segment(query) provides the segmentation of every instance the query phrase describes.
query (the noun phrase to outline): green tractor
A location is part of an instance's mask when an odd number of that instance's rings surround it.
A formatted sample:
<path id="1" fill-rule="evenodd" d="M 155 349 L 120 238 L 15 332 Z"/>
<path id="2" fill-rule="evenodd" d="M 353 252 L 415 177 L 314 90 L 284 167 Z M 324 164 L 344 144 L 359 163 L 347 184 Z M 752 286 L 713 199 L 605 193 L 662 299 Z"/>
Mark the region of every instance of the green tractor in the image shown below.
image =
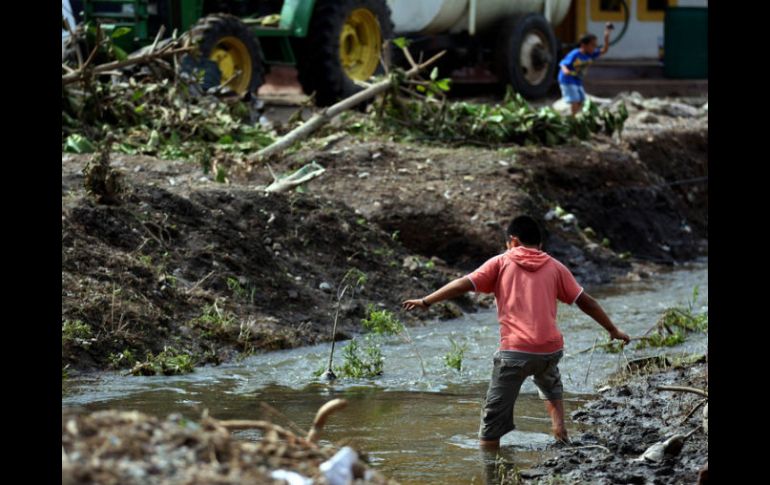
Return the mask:
<path id="1" fill-rule="evenodd" d="M 266 72 L 274 65 L 296 66 L 299 80 L 306 94 L 315 93 L 315 102 L 321 106 L 329 105 L 362 89 L 355 81 L 366 81 L 381 68 L 381 60 L 389 58 L 387 39 L 392 38 L 393 26 L 386 0 L 132 0 L 84 0 L 83 5 L 84 21 L 98 21 L 106 32 L 123 27 L 131 28 L 130 34 L 115 39 L 124 50 L 134 50 L 151 44 L 162 24 L 167 31 L 190 32 L 199 52 L 183 59 L 182 67 L 203 72 L 203 88 L 225 85 L 239 94 L 254 93 L 264 82 Z"/>

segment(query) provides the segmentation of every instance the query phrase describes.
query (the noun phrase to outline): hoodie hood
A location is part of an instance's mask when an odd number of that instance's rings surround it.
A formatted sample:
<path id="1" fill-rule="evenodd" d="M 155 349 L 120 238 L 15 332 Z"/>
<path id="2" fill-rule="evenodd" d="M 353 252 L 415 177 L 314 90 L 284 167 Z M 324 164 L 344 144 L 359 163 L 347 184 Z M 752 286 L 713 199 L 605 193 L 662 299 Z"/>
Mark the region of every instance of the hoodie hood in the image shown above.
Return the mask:
<path id="1" fill-rule="evenodd" d="M 533 272 L 538 270 L 547 262 L 552 258 L 546 253 L 537 249 L 524 247 L 525 246 L 518 246 L 507 251 L 506 257 L 512 260 L 519 266 L 528 271 Z"/>

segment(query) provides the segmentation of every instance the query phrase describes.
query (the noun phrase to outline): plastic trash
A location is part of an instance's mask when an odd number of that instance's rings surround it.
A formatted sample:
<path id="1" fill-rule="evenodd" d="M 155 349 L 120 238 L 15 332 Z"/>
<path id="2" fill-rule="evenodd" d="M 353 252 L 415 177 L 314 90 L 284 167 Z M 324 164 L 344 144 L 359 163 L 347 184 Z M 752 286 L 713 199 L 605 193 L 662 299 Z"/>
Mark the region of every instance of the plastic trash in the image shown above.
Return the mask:
<path id="1" fill-rule="evenodd" d="M 313 481 L 296 472 L 284 470 L 274 470 L 271 474 L 271 478 L 279 480 L 284 480 L 290 485 L 312 485 Z"/>
<path id="2" fill-rule="evenodd" d="M 352 468 L 358 459 L 357 453 L 351 447 L 342 447 L 332 458 L 321 464 L 319 468 L 331 485 L 346 485 L 353 481 L 353 472 Z"/>

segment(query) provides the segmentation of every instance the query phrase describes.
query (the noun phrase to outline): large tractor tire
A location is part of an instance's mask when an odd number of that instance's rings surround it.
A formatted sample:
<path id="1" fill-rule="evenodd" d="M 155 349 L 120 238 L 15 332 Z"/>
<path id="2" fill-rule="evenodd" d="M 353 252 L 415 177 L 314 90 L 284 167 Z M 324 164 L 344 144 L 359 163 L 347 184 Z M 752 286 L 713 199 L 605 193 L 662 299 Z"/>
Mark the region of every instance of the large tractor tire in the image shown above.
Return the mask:
<path id="1" fill-rule="evenodd" d="M 199 20 L 191 29 L 192 40 L 198 47 L 198 57 L 186 56 L 183 62 L 184 68 L 198 71 L 203 70 L 202 88 L 206 90 L 226 83 L 229 88 L 238 94 L 253 93 L 264 83 L 264 64 L 262 52 L 258 40 L 247 26 L 236 17 L 228 14 L 213 14 Z"/>
<path id="2" fill-rule="evenodd" d="M 297 56 L 298 78 L 306 94 L 315 93 L 315 103 L 320 106 L 328 106 L 361 90 L 353 81 L 366 81 L 374 74 L 382 72 L 381 59 L 388 61 L 393 27 L 388 6 L 385 0 L 317 0 L 306 38 L 298 42 Z"/>
<path id="3" fill-rule="evenodd" d="M 529 99 L 536 99 L 546 96 L 553 81 L 558 63 L 557 50 L 557 39 L 548 21 L 541 14 L 529 14 L 513 17 L 502 23 L 498 35 L 497 61 L 498 73 L 501 79 L 512 86 L 516 92 Z"/>

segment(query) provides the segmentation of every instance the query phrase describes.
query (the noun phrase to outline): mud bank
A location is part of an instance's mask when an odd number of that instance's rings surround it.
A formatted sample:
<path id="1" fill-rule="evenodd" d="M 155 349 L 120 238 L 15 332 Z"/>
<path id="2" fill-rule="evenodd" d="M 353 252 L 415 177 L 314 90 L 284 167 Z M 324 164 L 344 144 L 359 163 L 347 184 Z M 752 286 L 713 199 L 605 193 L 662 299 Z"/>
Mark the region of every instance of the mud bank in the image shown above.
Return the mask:
<path id="1" fill-rule="evenodd" d="M 668 370 L 643 372 L 603 392 L 600 398 L 585 405 L 572 413 L 572 420 L 591 426 L 591 431 L 571 437 L 572 443 L 538 466 L 519 472 L 525 483 L 581 483 L 612 484 L 619 483 L 654 484 L 697 483 L 700 469 L 708 462 L 708 436 L 703 427 L 703 407 L 687 416 L 704 398 L 692 393 L 659 390 L 659 386 L 684 386 L 707 390 L 707 365 L 703 358 L 700 363 L 672 368 Z M 691 436 L 685 440 L 680 450 L 663 455 L 660 461 L 638 458 L 649 448 L 656 443 L 665 441 L 675 435 L 686 435 L 691 432 Z"/>
<path id="2" fill-rule="evenodd" d="M 547 232 L 545 249 L 570 267 L 582 284 L 590 286 L 647 274 L 649 264 L 673 264 L 707 254 L 707 120 L 689 129 L 678 127 L 665 131 L 636 130 L 620 141 L 602 137 L 555 148 L 527 147 L 451 147 L 392 140 L 382 136 L 344 134 L 333 139 L 313 139 L 295 152 L 271 164 L 276 173 L 292 171 L 313 160 L 327 168 L 323 176 L 307 184 L 303 193 L 265 195 L 259 188 L 273 180 L 264 166 L 227 166 L 228 184 L 216 183 L 195 163 L 113 153 L 111 164 L 121 173 L 126 189 L 119 205 L 97 205 L 84 192 L 82 171 L 90 155 L 62 155 L 62 323 L 75 330 L 62 340 L 62 365 L 77 370 L 129 367 L 130 361 L 169 347 L 192 355 L 197 365 L 220 362 L 248 353 L 306 345 L 329 339 L 336 299 L 334 294 L 343 275 L 352 267 L 367 273 L 367 285 L 354 301 L 344 301 L 337 339 L 347 338 L 358 331 L 369 304 L 397 312 L 400 300 L 425 294 L 503 251 L 503 232 L 513 214 L 524 212 L 540 217 Z M 450 318 L 492 302 L 491 298 L 472 296 L 438 305 L 418 318 Z M 400 314 L 410 324 L 417 324 L 416 316 Z M 550 217 L 558 205 L 564 212 L 561 217 Z"/>

